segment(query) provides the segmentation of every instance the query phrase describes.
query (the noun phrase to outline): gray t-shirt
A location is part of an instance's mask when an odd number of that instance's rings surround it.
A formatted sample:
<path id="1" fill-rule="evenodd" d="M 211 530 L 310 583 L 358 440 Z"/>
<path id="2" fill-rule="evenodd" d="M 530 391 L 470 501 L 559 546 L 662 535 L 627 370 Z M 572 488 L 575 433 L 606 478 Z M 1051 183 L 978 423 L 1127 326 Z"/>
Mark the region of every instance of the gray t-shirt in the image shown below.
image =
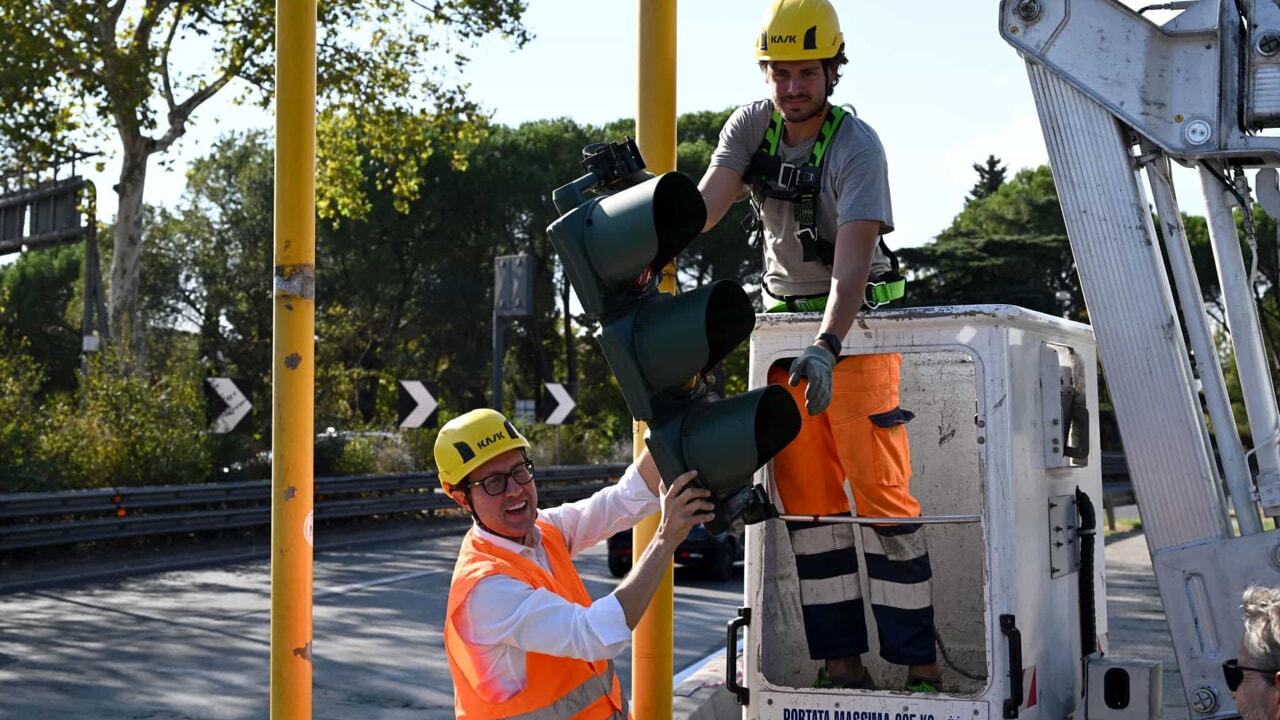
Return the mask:
<path id="1" fill-rule="evenodd" d="M 886 158 L 879 138 L 870 126 L 850 113 L 842 121 L 826 152 L 822 165 L 821 191 L 818 200 L 818 234 L 821 242 L 834 242 L 838 226 L 854 220 L 878 220 L 881 224 L 881 234 L 892 232 L 893 224 Z M 820 260 L 804 261 L 803 249 L 795 234 L 799 227 L 794 217 L 793 202 L 765 197 L 763 210 L 765 269 L 763 278 L 767 291 L 774 296 L 807 296 L 827 294 L 830 290 L 831 269 Z M 738 108 L 721 129 L 719 141 L 710 161 L 710 167 L 722 166 L 743 174 L 760 144 L 769 125 L 773 110 L 772 100 L 763 100 Z M 783 161 L 798 166 L 808 163 L 817 136 L 795 147 L 779 142 L 778 157 Z M 872 278 L 890 269 L 890 262 L 878 245 L 871 267 Z"/>

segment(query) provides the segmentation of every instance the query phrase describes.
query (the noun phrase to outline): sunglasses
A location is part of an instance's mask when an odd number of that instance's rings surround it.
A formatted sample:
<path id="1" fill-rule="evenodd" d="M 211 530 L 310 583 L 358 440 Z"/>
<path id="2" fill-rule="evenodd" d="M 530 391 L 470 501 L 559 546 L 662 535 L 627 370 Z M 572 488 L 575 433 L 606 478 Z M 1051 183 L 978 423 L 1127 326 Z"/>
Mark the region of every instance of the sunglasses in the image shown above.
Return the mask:
<path id="1" fill-rule="evenodd" d="M 478 480 L 468 482 L 466 488 L 481 486 L 489 496 L 499 496 L 506 492 L 508 485 L 508 477 L 519 485 L 526 485 L 533 479 L 534 465 L 533 461 L 526 461 L 516 466 L 506 473 L 495 473 Z"/>
<path id="2" fill-rule="evenodd" d="M 1224 662 L 1222 664 L 1225 681 L 1230 691 L 1235 692 L 1243 681 L 1244 675 L 1244 671 L 1251 671 L 1260 673 L 1267 677 L 1269 684 L 1274 684 L 1276 676 L 1279 671 L 1270 669 L 1242 666 L 1238 664 L 1238 659 L 1233 659 Z"/>

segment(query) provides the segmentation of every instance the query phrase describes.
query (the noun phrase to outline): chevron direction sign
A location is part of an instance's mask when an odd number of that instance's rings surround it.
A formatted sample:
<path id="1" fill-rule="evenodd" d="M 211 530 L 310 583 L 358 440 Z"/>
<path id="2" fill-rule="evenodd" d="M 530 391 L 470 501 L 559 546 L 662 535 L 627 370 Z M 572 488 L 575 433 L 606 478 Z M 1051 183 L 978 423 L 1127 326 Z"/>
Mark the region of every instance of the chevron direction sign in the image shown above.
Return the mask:
<path id="1" fill-rule="evenodd" d="M 571 416 L 576 404 L 568 391 L 563 384 L 555 383 L 546 383 L 547 399 L 544 403 L 547 413 L 544 422 L 550 425 L 568 424 L 573 421 Z"/>
<path id="2" fill-rule="evenodd" d="M 432 385 L 419 380 L 399 380 L 398 385 L 398 405 L 399 427 L 405 429 L 425 427 L 436 428 L 438 403 L 434 397 Z"/>
<path id="3" fill-rule="evenodd" d="M 246 378 L 236 378 L 215 377 L 206 379 L 205 393 L 206 397 L 206 416 L 210 424 L 210 431 L 214 433 L 248 432 L 250 423 L 241 422 L 251 414 L 253 382 Z"/>

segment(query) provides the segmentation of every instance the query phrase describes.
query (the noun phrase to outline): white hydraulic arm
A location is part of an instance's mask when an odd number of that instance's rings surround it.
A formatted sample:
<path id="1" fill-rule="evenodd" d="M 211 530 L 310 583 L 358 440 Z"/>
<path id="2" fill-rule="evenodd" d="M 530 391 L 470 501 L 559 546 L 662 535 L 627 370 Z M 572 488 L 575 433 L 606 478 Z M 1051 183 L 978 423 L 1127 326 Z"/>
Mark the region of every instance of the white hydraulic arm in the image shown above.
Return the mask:
<path id="1" fill-rule="evenodd" d="M 1231 708 L 1218 665 L 1234 655 L 1240 632 L 1238 609 L 1241 590 L 1253 582 L 1273 582 L 1280 562 L 1276 532 L 1263 533 L 1259 515 L 1280 516 L 1280 417 L 1262 334 L 1255 294 L 1280 290 L 1255 284 L 1256 243 L 1253 258 L 1242 252 L 1231 207 L 1240 206 L 1250 230 L 1253 199 L 1245 170 L 1256 169 L 1257 201 L 1280 218 L 1280 195 L 1273 167 L 1280 166 L 1280 138 L 1263 131 L 1280 126 L 1280 6 L 1271 0 L 1204 0 L 1151 5 L 1181 11 L 1161 26 L 1117 0 L 1003 0 L 1000 7 L 1000 34 L 1024 56 L 1080 278 L 1117 418 L 1185 689 L 1196 717 L 1226 716 Z M 1232 359 L 1238 372 L 1254 447 L 1246 452 L 1239 436 L 1170 177 L 1173 162 L 1198 169 L 1202 180 Z M 1161 231 L 1154 225 L 1143 176 L 1150 188 Z M 1240 535 L 1232 528 L 1227 507 L 1233 508 Z M 1250 472 L 1248 455 L 1255 457 L 1257 476 Z M 1196 388 L 1198 379 L 1205 394 L 1203 407 Z"/>

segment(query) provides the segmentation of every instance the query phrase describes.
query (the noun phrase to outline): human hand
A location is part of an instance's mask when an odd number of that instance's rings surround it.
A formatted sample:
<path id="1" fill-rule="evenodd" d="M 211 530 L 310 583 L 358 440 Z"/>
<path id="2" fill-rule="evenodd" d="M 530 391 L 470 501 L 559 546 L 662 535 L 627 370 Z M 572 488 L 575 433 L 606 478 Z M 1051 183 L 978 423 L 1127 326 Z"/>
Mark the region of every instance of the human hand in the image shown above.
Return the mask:
<path id="1" fill-rule="evenodd" d="M 823 412 L 830 403 L 832 392 L 832 369 L 836 358 L 831 352 L 819 345 L 814 344 L 807 347 L 799 357 L 794 360 L 790 368 L 789 384 L 793 387 L 798 386 L 801 378 L 807 378 L 809 383 L 805 392 L 806 408 L 810 416 L 815 416 Z"/>
<path id="2" fill-rule="evenodd" d="M 697 470 L 691 470 L 678 476 L 669 489 L 664 481 L 660 481 L 660 491 L 662 498 L 662 516 L 657 533 L 659 537 L 670 543 L 672 550 L 685 539 L 693 526 L 714 520 L 714 506 L 709 499 L 710 491 L 690 483 L 697 477 Z"/>

